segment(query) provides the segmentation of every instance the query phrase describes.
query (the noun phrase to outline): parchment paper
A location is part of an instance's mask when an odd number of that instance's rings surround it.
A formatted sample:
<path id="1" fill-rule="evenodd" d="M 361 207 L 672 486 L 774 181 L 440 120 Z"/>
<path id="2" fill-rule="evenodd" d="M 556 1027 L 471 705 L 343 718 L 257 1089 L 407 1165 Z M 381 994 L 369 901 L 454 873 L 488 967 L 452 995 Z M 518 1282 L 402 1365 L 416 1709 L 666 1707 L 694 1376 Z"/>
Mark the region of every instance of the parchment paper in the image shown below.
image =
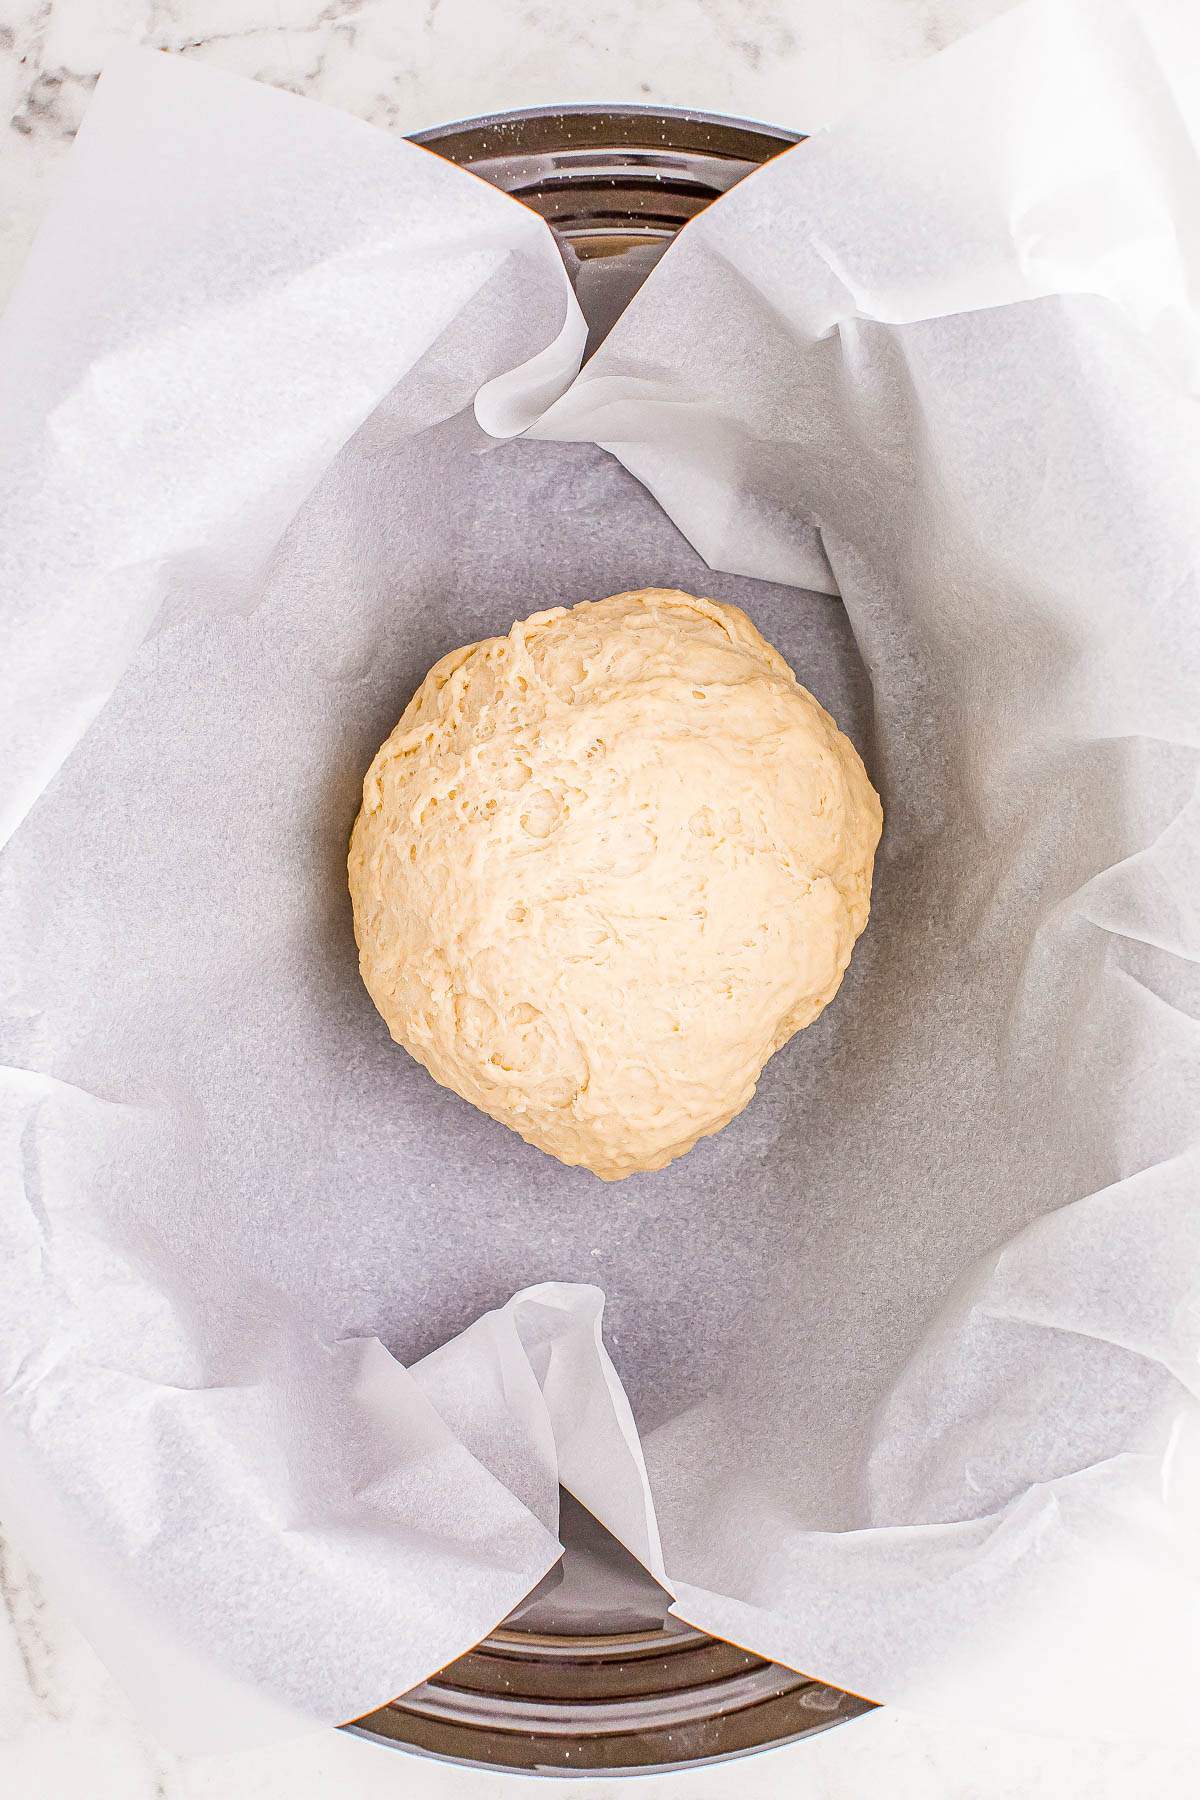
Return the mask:
<path id="1" fill-rule="evenodd" d="M 469 175 L 313 104 L 144 53 L 109 68 L 5 326 L 4 555 L 13 643 L 0 901 L 6 1120 L 0 1349 L 6 1443 L 0 1502 L 164 1736 L 210 1748 L 360 1714 L 468 1648 L 551 1564 L 560 1478 L 675 1592 L 684 1617 L 873 1698 L 1042 1729 L 1193 1739 L 1200 1646 L 1200 1230 L 1196 1212 L 1197 1056 L 1197 246 L 1200 32 L 1185 6 L 1159 4 L 1024 7 L 915 73 L 867 112 L 756 173 L 687 229 L 606 344 L 571 386 L 581 325 L 545 228 Z M 557 1165 L 440 1088 L 391 1044 L 356 976 L 344 852 L 368 759 L 434 658 L 537 607 L 655 582 L 742 603 L 862 748 L 888 810 L 872 919 L 835 1006 L 769 1063 L 751 1107 L 671 1169 L 609 1188 Z"/>

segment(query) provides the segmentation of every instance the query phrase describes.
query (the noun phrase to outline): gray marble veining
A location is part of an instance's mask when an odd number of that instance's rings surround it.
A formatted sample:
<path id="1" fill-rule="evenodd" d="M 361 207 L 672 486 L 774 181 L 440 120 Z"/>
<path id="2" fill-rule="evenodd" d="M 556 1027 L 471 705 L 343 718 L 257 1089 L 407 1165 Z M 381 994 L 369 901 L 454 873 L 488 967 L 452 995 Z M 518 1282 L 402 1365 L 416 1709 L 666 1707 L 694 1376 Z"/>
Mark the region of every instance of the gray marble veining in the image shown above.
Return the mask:
<path id="1" fill-rule="evenodd" d="M 449 120 L 518 106 L 580 101 L 669 104 L 760 118 L 807 130 L 827 123 L 891 75 L 1004 9 L 1009 0 L 855 0 L 831 5 L 802 0 L 599 0 L 586 9 L 543 0 L 0 0 L 0 110 L 8 120 L 0 163 L 0 302 L 11 288 L 104 61 L 116 49 L 128 43 L 163 49 L 323 100 L 385 128 L 406 133 Z"/>

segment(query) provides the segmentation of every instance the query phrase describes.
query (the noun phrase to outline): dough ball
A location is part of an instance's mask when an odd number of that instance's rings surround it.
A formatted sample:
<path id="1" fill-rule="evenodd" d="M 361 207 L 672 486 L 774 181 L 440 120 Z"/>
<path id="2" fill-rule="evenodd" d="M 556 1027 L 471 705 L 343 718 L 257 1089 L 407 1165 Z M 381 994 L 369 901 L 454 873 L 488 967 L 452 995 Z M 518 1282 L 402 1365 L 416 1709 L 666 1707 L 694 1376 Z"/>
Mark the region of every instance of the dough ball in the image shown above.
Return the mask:
<path id="1" fill-rule="evenodd" d="M 671 590 L 650 589 L 534 614 L 500 637 L 456 650 L 433 667 L 370 768 L 350 847 L 349 874 L 363 982 L 393 1035 L 436 1079 L 553 1156 L 610 1180 L 662 1167 L 726 1124 L 749 1102 L 766 1059 L 829 1004 L 868 916 L 873 857 L 883 824 L 881 806 L 853 746 L 739 609 Z"/>

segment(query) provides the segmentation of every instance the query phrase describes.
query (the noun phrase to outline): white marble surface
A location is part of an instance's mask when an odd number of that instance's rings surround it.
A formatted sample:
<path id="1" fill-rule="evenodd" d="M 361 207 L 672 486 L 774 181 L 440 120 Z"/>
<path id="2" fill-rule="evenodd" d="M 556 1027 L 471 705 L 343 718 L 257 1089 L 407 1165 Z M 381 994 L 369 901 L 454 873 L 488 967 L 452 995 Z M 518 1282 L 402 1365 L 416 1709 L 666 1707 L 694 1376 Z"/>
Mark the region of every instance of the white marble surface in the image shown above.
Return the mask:
<path id="1" fill-rule="evenodd" d="M 810 129 L 831 121 L 881 81 L 1000 11 L 1006 0 L 592 0 L 589 7 L 529 0 L 0 0 L 0 107 L 9 121 L 0 158 L 0 301 L 7 294 L 54 187 L 97 72 L 112 48 L 131 43 L 162 47 L 322 99 L 392 131 L 412 131 L 446 120 L 525 105 L 602 100 L 698 107 Z M 768 1800 L 1087 1800 L 1135 1800 L 1200 1794 L 1193 1756 L 1180 1751 L 1121 1749 L 949 1727 L 885 1710 L 803 1744 L 720 1768 L 626 1783 L 528 1782 L 446 1768 L 329 1732 L 267 1750 L 183 1763 L 154 1741 L 67 1617 L 48 1601 L 17 1547 L 0 1545 L 0 1795 L 25 1800 L 339 1800 L 459 1800 L 511 1795 L 688 1796 L 695 1800 L 749 1793 Z"/>
<path id="2" fill-rule="evenodd" d="M 806 130 L 828 122 L 881 81 L 1002 10 L 1008 0 L 591 0 L 586 7 L 564 0 L 0 0 L 0 111 L 12 119 L 0 157 L 0 299 L 5 295 L 45 207 L 100 66 L 114 48 L 131 43 L 163 48 L 327 101 L 385 128 L 410 133 L 441 122 L 519 106 L 595 101 L 675 105 L 755 117 Z"/>
<path id="3" fill-rule="evenodd" d="M 0 1793 L 8 1800 L 570 1800 L 804 1800 L 1149 1800 L 1188 1800 L 1198 1792 L 1194 1755 L 1180 1751 L 1120 1749 L 934 1725 L 888 1708 L 779 1751 L 682 1775 L 581 1783 L 491 1775 L 426 1762 L 331 1731 L 266 1749 L 184 1762 L 170 1755 L 138 1721 L 79 1633 L 43 1598 L 36 1577 L 11 1549 L 0 1561 L 8 1621 L 0 1620 Z"/>

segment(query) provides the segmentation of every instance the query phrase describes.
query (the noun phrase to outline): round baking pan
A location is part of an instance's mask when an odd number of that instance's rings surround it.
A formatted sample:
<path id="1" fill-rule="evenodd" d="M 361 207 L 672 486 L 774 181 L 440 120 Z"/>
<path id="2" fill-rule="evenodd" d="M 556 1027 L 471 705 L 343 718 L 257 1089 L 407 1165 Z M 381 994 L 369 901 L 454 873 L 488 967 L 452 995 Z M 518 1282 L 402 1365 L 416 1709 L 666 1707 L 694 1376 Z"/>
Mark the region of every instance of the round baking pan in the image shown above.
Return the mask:
<path id="1" fill-rule="evenodd" d="M 549 1775 L 663 1772 L 741 1756 L 815 1733 L 871 1710 L 871 1703 L 694 1629 L 669 1615 L 670 1596 L 572 1496 L 562 1493 L 559 1534 L 564 1557 L 530 1597 L 480 1645 L 417 1688 L 345 1728 L 355 1733 L 432 1757 L 485 1768 Z"/>
<path id="2" fill-rule="evenodd" d="M 415 135 L 414 141 L 475 173 L 537 211 L 553 229 L 589 326 L 588 353 L 596 346 L 683 225 L 757 167 L 801 141 L 797 135 L 755 123 L 672 110 L 581 106 L 569 109 L 536 109 L 460 122 Z"/>
<path id="3" fill-rule="evenodd" d="M 661 1772 L 744 1755 L 814 1733 L 870 1710 L 871 1703 L 701 1632 L 668 1615 L 669 1596 L 583 1507 L 563 1493 L 560 1529 L 564 1558 L 528 1599 L 475 1649 L 417 1688 L 345 1728 L 421 1754 L 479 1767 L 550 1775 Z M 588 354 L 595 348 L 683 225 L 752 170 L 801 139 L 764 125 L 679 111 L 585 106 L 497 115 L 421 132 L 414 141 L 483 177 L 537 211 L 552 228 L 589 326 Z"/>

